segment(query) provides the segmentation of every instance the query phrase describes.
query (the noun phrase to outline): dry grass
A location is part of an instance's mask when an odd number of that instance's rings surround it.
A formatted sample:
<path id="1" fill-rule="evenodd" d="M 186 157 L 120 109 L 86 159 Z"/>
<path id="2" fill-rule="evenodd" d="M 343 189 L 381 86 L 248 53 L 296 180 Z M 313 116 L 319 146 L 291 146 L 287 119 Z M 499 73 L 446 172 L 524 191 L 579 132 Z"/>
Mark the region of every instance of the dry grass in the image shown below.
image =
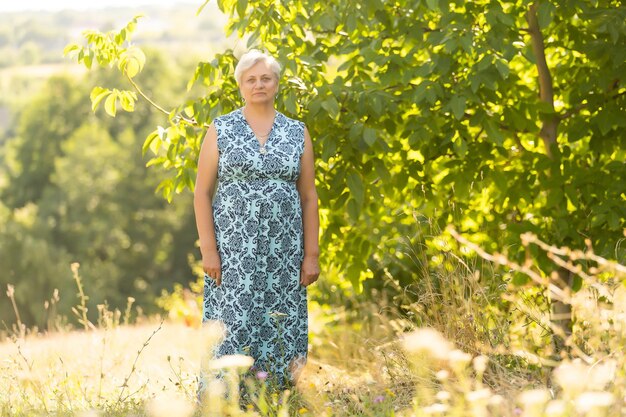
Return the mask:
<path id="1" fill-rule="evenodd" d="M 213 412 L 194 408 L 196 376 L 216 335 L 209 328 L 194 328 L 175 322 L 148 322 L 132 326 L 120 326 L 121 314 L 104 313 L 105 318 L 96 329 L 37 336 L 22 336 L 0 344 L 0 411 L 3 416 L 55 415 L 65 417 L 87 410 L 101 410 L 99 415 L 188 417 L 194 415 L 299 416 L 419 416 L 438 415 L 454 417 L 523 416 L 534 417 L 562 416 L 617 417 L 625 414 L 626 373 L 626 298 L 624 266 L 587 254 L 552 247 L 528 239 L 560 259 L 554 261 L 585 277 L 583 288 L 577 293 L 550 294 L 571 306 L 576 324 L 559 359 L 552 354 L 543 326 L 551 326 L 546 310 L 534 304 L 542 288 L 533 287 L 510 290 L 507 296 L 508 310 L 494 304 L 501 302 L 469 267 L 443 270 L 435 275 L 423 273 L 421 282 L 409 291 L 419 291 L 418 302 L 401 299 L 406 316 L 398 315 L 396 306 L 383 298 L 348 309 L 310 304 L 310 351 L 308 363 L 291 397 L 270 396 L 261 407 L 259 397 L 253 397 L 259 409 L 220 406 Z M 510 268 L 524 268 L 499 255 L 482 254 Z M 553 328 L 555 335 L 563 329 Z"/>
<path id="2" fill-rule="evenodd" d="M 152 322 L 131 326 L 118 326 L 87 331 L 74 331 L 45 335 L 33 335 L 0 343 L 0 392 L 4 393 L 0 403 L 0 409 L 7 415 L 45 415 L 53 411 L 71 415 L 74 411 L 94 409 L 103 410 L 112 415 L 123 415 L 129 408 L 135 412 L 143 412 L 143 404 L 151 398 L 167 395 L 177 395 L 188 401 L 194 401 L 197 375 L 214 336 L 207 328 L 193 328 L 177 322 Z M 298 384 L 300 398 L 298 415 L 336 415 L 336 410 L 343 409 L 346 415 L 375 415 L 367 412 L 380 412 L 397 402 L 411 403 L 410 387 L 395 385 L 398 381 L 394 361 L 403 361 L 398 345 L 388 343 L 393 334 L 382 317 L 372 315 L 372 322 L 366 323 L 367 329 L 361 329 L 336 317 L 332 327 L 320 324 L 324 319 L 322 311 L 312 304 L 311 313 L 311 327 L 320 331 L 310 337 L 314 346 Z M 385 396 L 385 400 L 376 402 L 377 410 L 371 407 L 375 399 Z"/>

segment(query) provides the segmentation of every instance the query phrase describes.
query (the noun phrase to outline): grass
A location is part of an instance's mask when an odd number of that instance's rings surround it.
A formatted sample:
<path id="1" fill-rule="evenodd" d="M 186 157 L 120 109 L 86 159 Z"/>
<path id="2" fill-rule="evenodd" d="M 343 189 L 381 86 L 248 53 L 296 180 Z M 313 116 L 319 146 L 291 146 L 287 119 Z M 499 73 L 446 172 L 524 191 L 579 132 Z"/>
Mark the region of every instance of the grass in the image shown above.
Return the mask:
<path id="1" fill-rule="evenodd" d="M 551 247 L 527 235 L 525 244 L 535 244 L 558 259 L 554 263 L 584 277 L 583 288 L 577 292 L 547 293 L 571 306 L 575 321 L 572 335 L 565 338 L 565 349 L 556 357 L 545 328 L 551 326 L 547 311 L 541 307 L 546 291 L 540 287 L 512 288 L 506 293 L 506 311 L 468 265 L 441 270 L 434 275 L 422 270 L 422 282 L 408 290 L 418 291 L 421 297 L 362 303 L 349 311 L 341 306 L 326 307 L 310 302 L 310 357 L 296 388 L 287 393 L 269 393 L 259 380 L 254 383 L 252 403 L 242 409 L 218 393 L 225 388 L 216 382 L 212 387 L 213 396 L 204 408 L 194 406 L 197 374 L 216 335 L 210 328 L 196 326 L 197 320 L 165 321 L 144 318 L 134 325 L 127 324 L 131 301 L 125 314 L 101 308 L 99 324 L 91 327 L 78 307 L 75 313 L 85 329 L 38 335 L 16 331 L 13 338 L 0 343 L 0 410 L 2 416 L 134 416 L 167 417 L 239 415 L 258 416 L 521 416 L 624 416 L 626 385 L 626 297 L 624 266 L 597 257 L 592 251 L 583 252 Z M 496 254 L 480 254 L 513 270 L 527 268 Z M 405 315 L 398 314 L 397 301 L 402 301 Z"/>
<path id="2" fill-rule="evenodd" d="M 177 396 L 186 401 L 193 401 L 196 387 L 196 377 L 212 336 L 207 328 L 193 328 L 177 322 L 147 322 L 135 325 L 123 325 L 86 331 L 74 331 L 43 335 L 30 335 L 0 344 L 0 390 L 3 394 L 0 404 L 2 415 L 71 415 L 80 410 L 102 410 L 108 415 L 142 415 L 146 403 L 153 398 Z M 337 348 L 328 351 L 321 357 L 312 354 L 299 382 L 298 389 L 302 406 L 298 408 L 298 414 L 319 415 L 338 408 L 359 412 L 377 397 L 403 395 L 389 390 L 389 378 L 372 367 L 372 359 L 380 355 L 380 351 L 373 350 L 365 355 L 373 341 L 359 340 L 356 330 L 345 330 L 340 339 L 326 340 Z"/>

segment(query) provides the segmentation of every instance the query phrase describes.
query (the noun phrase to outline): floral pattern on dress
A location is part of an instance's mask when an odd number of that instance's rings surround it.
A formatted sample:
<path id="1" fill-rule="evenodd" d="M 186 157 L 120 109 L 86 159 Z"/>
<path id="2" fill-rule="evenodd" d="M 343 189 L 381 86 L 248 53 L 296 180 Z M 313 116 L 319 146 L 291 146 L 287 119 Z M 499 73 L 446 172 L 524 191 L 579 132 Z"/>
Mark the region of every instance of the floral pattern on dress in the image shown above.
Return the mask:
<path id="1" fill-rule="evenodd" d="M 281 386 L 289 383 L 306 362 L 308 342 L 307 289 L 300 284 L 300 269 L 303 258 L 303 230 L 301 204 L 296 182 L 300 174 L 300 161 L 304 148 L 304 124 L 277 112 L 263 153 L 256 137 L 244 117 L 241 108 L 214 119 L 219 154 L 217 186 L 212 205 L 217 246 L 221 261 L 222 282 L 219 287 L 206 273 L 204 281 L 203 322 L 215 320 L 224 324 L 225 337 L 213 350 L 214 357 L 232 354 L 247 354 L 255 358 L 254 369 L 269 373 Z M 203 389 L 205 379 L 201 376 L 199 391 Z"/>

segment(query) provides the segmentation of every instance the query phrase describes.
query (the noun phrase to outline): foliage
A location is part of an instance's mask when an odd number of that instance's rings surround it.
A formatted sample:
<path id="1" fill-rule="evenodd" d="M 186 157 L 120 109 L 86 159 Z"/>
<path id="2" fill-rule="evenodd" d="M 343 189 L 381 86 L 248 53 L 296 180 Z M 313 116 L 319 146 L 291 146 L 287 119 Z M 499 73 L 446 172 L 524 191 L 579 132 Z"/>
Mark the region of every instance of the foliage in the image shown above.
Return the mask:
<path id="1" fill-rule="evenodd" d="M 192 280 L 189 255 L 194 249 L 195 231 L 189 194 L 170 205 L 153 192 L 162 178 L 147 169 L 141 155 L 140 140 L 158 120 L 156 112 L 142 103 L 137 104 L 136 113 L 140 119 L 123 115 L 115 119 L 98 120 L 88 109 L 89 84 L 102 82 L 115 85 L 121 82 L 115 74 L 98 74 L 87 82 L 60 76 L 51 77 L 37 96 L 32 98 L 16 117 L 18 129 L 2 146 L 3 160 L 1 176 L 7 179 L 0 188 L 0 198 L 3 202 L 0 229 L 0 268 L 5 272 L 0 278 L 0 286 L 14 285 L 17 306 L 24 324 L 51 330 L 48 314 L 42 307 L 57 292 L 59 299 L 56 305 L 58 315 L 67 317 L 76 299 L 70 266 L 72 262 L 80 262 L 85 288 L 91 295 L 88 304 L 89 316 L 92 320 L 97 313 L 97 305 L 107 302 L 113 307 L 122 308 L 131 295 L 146 312 L 156 311 L 152 300 L 173 283 Z M 175 77 L 176 68 L 168 67 L 155 52 L 147 50 L 154 66 L 143 71 L 141 79 L 147 89 L 164 85 L 164 79 Z M 16 320 L 11 304 L 1 301 L 0 319 L 8 325 Z M 160 87 L 157 97 L 172 100 L 171 90 Z"/>
<path id="2" fill-rule="evenodd" d="M 69 296 L 62 298 L 60 308 L 68 312 L 74 301 L 69 297 L 74 292 L 70 278 L 69 264 L 71 260 L 69 253 L 62 247 L 55 245 L 52 238 L 52 231 L 38 214 L 38 207 L 34 204 L 29 204 L 19 209 L 10 210 L 0 202 L 0 265 L 3 271 L 0 281 L 3 296 L 8 284 L 14 283 L 14 295 L 18 303 L 21 321 L 30 326 L 36 324 L 45 325 L 50 318 L 50 310 L 44 308 L 44 304 L 53 298 L 55 289 Z M 11 323 L 19 322 L 9 301 L 5 299 L 0 304 L 0 323 L 4 323 L 3 328 Z"/>
<path id="3" fill-rule="evenodd" d="M 231 15 L 226 31 L 247 38 L 250 46 L 261 45 L 285 64 L 279 107 L 305 121 L 313 135 L 318 157 L 318 190 L 322 204 L 324 259 L 346 274 L 357 290 L 373 270 L 380 277 L 398 247 L 398 236 L 409 235 L 413 212 L 433 219 L 440 228 L 451 221 L 478 242 L 493 248 L 502 246 L 516 259 L 527 254 L 516 243 L 521 232 L 532 231 L 555 243 L 580 247 L 588 237 L 599 252 L 624 257 L 619 244 L 626 216 L 622 184 L 626 183 L 624 106 L 626 102 L 621 75 L 626 72 L 626 8 L 618 2 L 578 0 L 565 7 L 549 1 L 517 1 L 441 2 L 435 1 L 346 3 L 274 2 L 221 0 L 218 7 Z M 159 187 L 167 198 L 187 187 L 192 189 L 196 160 L 204 127 L 217 115 L 241 105 L 233 79 L 234 53 L 230 49 L 199 65 L 188 85 L 201 84 L 207 93 L 167 111 L 170 121 L 147 136 L 143 149 L 155 154 L 149 163 L 173 172 Z M 110 33 L 108 43 L 96 43 L 88 36 L 88 46 L 79 48 L 78 60 L 87 64 L 92 50 L 99 56 L 114 43 L 120 52 L 99 62 L 117 66 L 132 80 L 133 72 L 123 66 L 129 49 L 120 42 L 120 32 Z"/>
<path id="4" fill-rule="evenodd" d="M 6 145 L 13 157 L 8 161 L 7 166 L 11 192 L 3 191 L 2 196 L 4 202 L 11 207 L 21 207 L 30 202 L 35 202 L 39 200 L 44 189 L 50 185 L 51 175 L 54 170 L 55 157 L 61 153 L 61 142 L 90 117 L 89 109 L 85 107 L 85 88 L 72 81 L 67 77 L 56 76 L 50 78 L 47 84 L 37 96 L 33 97 L 29 105 L 24 108 L 17 123 L 16 136 L 24 139 Z"/>

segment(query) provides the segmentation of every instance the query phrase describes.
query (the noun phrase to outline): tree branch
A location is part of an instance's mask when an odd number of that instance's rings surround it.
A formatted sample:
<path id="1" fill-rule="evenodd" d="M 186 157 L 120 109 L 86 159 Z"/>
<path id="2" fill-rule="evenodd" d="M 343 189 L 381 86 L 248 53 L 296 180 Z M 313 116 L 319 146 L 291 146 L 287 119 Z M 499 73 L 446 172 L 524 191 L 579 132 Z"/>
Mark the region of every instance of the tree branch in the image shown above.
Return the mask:
<path id="1" fill-rule="evenodd" d="M 169 116 L 171 112 L 158 105 L 158 104 L 148 97 L 134 81 L 133 79 L 126 74 L 126 76 L 130 83 L 135 89 L 141 97 L 142 97 L 151 105 L 159 111 Z M 201 125 L 194 119 L 189 119 L 185 118 L 181 113 L 177 117 L 192 126 L 201 127 L 205 128 L 209 126 L 206 125 Z"/>
<path id="2" fill-rule="evenodd" d="M 537 3 L 532 3 L 529 8 L 526 14 L 526 19 L 529 25 L 528 32 L 531 37 L 531 42 L 533 51 L 536 61 L 536 65 L 538 72 L 538 77 L 540 94 L 540 100 L 548 104 L 550 108 L 554 111 L 554 97 L 552 79 L 545 55 L 545 47 L 542 34 L 539 25 L 537 17 Z M 558 124 L 560 119 L 557 115 L 544 117 L 542 128 L 541 127 L 540 136 L 543 140 L 547 156 L 551 156 L 551 146 L 556 143 L 557 131 Z"/>
<path id="3" fill-rule="evenodd" d="M 589 107 L 589 103 L 582 103 L 570 109 L 563 114 L 559 115 L 559 119 L 562 120 L 566 119 L 572 116 L 577 114 L 584 109 Z M 609 97 L 600 104 L 602 104 L 620 97 L 626 95 L 626 91 L 622 92 Z"/>
<path id="4" fill-rule="evenodd" d="M 131 84 L 140 95 L 154 107 L 158 110 L 165 114 L 169 116 L 171 112 L 166 110 L 148 97 L 133 80 L 132 78 L 125 73 L 125 74 L 127 78 Z"/>

